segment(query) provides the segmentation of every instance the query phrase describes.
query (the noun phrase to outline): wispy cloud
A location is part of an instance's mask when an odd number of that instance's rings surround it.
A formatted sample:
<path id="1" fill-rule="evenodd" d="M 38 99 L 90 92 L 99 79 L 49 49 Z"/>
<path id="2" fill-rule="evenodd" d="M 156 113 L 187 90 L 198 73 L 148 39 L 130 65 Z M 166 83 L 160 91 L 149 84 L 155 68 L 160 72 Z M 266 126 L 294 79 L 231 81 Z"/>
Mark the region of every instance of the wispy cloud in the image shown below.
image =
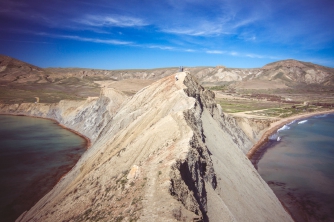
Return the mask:
<path id="1" fill-rule="evenodd" d="M 197 52 L 197 50 L 191 49 L 184 49 L 185 52 Z"/>
<path id="2" fill-rule="evenodd" d="M 169 50 L 174 50 L 177 48 L 169 46 L 154 45 L 142 45 L 145 47 L 153 49 Z"/>
<path id="3" fill-rule="evenodd" d="M 53 43 L 42 41 L 30 41 L 26 40 L 28 41 L 16 40 L 4 39 L 0 39 L 0 41 L 4 41 L 15 42 L 26 43 L 41 44 L 55 44 Z"/>
<path id="4" fill-rule="evenodd" d="M 233 51 L 232 51 L 227 54 L 234 56 L 239 56 L 240 54 L 240 53 Z"/>
<path id="5" fill-rule="evenodd" d="M 231 0 L 215 1 L 211 3 L 207 3 L 207 1 L 198 0 L 196 1 L 190 1 L 187 3 L 187 7 L 181 7 L 181 9 L 175 6 L 175 10 L 182 13 L 175 13 L 175 17 L 171 22 L 166 25 L 160 23 L 161 31 L 178 35 L 201 36 L 206 36 L 204 37 L 238 34 L 238 30 L 252 25 L 263 19 L 265 17 L 266 13 L 258 11 L 254 5 L 242 0 L 242 3 Z M 188 8 L 195 8 L 198 15 L 189 17 L 184 16 L 186 13 Z M 208 14 L 208 9 L 210 10 L 210 14 Z M 171 26 L 167 25 L 174 24 Z"/>
<path id="6" fill-rule="evenodd" d="M 283 59 L 282 57 L 269 55 L 264 54 L 260 55 L 262 54 L 246 53 L 240 53 L 242 54 L 237 54 L 243 57 L 253 58 L 260 59 L 265 59 L 278 60 Z"/>
<path id="7" fill-rule="evenodd" d="M 211 54 L 222 54 L 227 53 L 225 51 L 215 50 L 207 50 L 206 53 Z"/>
<path id="8" fill-rule="evenodd" d="M 233 35 L 238 34 L 237 29 L 244 26 L 248 25 L 251 23 L 257 21 L 255 20 L 257 19 L 253 18 L 246 21 L 243 21 L 237 22 L 230 20 L 230 21 L 222 19 L 218 19 L 210 21 L 202 22 L 204 21 L 196 21 L 192 23 L 183 24 L 171 27 L 161 29 L 162 32 L 174 34 L 178 35 L 201 36 L 210 37 L 210 36 Z"/>
<path id="9" fill-rule="evenodd" d="M 169 33 L 182 35 L 199 36 L 209 36 L 225 34 L 229 34 L 228 32 L 224 32 L 221 27 L 222 26 L 216 25 L 217 26 L 212 25 L 211 28 L 208 26 L 200 28 L 201 27 L 197 27 L 191 28 L 193 27 L 187 28 L 180 27 L 174 28 L 167 28 L 160 30 L 163 32 Z"/>
<path id="10" fill-rule="evenodd" d="M 265 57 L 262 55 L 252 54 L 248 53 L 250 54 L 245 54 L 246 57 L 253 58 L 260 58 L 261 59 Z"/>
<path id="11" fill-rule="evenodd" d="M 139 18 L 125 16 L 109 15 L 104 16 L 96 15 L 87 15 L 82 18 L 76 19 L 74 21 L 81 24 L 88 26 L 99 27 L 136 27 L 145 26 L 148 24 Z"/>
<path id="12" fill-rule="evenodd" d="M 166 28 L 162 28 L 161 31 L 163 32 L 175 34 L 180 35 L 201 36 L 215 36 L 231 34 L 231 30 L 226 26 L 225 26 L 223 21 L 218 22 L 218 21 L 194 21 L 188 23 Z"/>
<path id="13" fill-rule="evenodd" d="M 106 44 L 115 45 L 129 45 L 134 43 L 132 42 L 125 41 L 110 39 L 91 38 L 90 38 L 73 35 L 63 35 L 53 34 L 41 32 L 36 32 L 38 33 L 34 33 L 34 34 L 42 36 L 46 36 L 54 38 L 58 38 L 69 39 L 80 41 L 89 42 Z"/>
<path id="14" fill-rule="evenodd" d="M 206 50 L 205 53 L 210 54 L 223 54 L 238 57 L 245 57 L 259 59 L 268 59 L 277 60 L 282 58 L 276 57 L 278 56 L 262 55 L 253 53 L 249 53 L 233 51 L 214 50 Z"/>
<path id="15" fill-rule="evenodd" d="M 201 52 L 198 50 L 188 48 L 178 47 L 174 45 L 169 45 L 171 46 L 165 45 L 160 45 L 140 44 L 134 44 L 131 46 L 134 46 L 144 48 L 155 49 L 171 51 L 187 52 L 191 53 L 196 52 Z"/>
<path id="16" fill-rule="evenodd" d="M 236 23 L 231 24 L 232 28 L 235 29 L 249 25 L 257 21 L 258 20 L 260 19 L 258 18 L 254 16 L 255 17 L 247 17 L 241 20 L 234 22 Z"/>
<path id="17" fill-rule="evenodd" d="M 10 41 L 27 41 L 46 42 L 62 44 L 64 39 L 72 40 L 73 47 L 82 47 L 81 42 L 89 42 L 108 45 L 124 45 L 141 48 L 141 50 L 165 50 L 168 54 L 189 52 L 189 58 L 201 55 L 210 59 L 215 58 L 227 57 L 232 60 L 241 61 L 281 59 L 277 57 L 299 57 L 308 56 L 314 58 L 332 58 L 334 46 L 333 42 L 334 36 L 333 22 L 334 18 L 332 11 L 334 4 L 334 0 L 295 0 L 293 4 L 288 0 L 275 1 L 252 0 L 189 0 L 179 1 L 175 0 L 157 1 L 152 0 L 140 1 L 127 0 L 117 1 L 97 0 L 93 2 L 89 0 L 52 1 L 47 4 L 41 4 L 39 0 L 0 0 L 0 29 L 1 37 L 8 41 L 1 48 L 6 48 L 9 52 L 15 43 Z"/>

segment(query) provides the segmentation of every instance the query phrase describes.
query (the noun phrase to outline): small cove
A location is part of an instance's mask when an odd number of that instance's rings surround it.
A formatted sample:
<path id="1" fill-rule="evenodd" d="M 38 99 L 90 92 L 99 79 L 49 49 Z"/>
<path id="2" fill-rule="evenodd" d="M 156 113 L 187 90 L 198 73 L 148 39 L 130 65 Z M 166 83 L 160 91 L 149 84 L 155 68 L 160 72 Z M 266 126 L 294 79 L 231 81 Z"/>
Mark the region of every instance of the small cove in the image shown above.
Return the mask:
<path id="1" fill-rule="evenodd" d="M 292 215 L 297 222 L 302 221 L 333 221 L 334 215 L 334 114 L 328 115 L 320 115 L 292 122 L 284 126 L 275 134 L 271 136 L 271 140 L 257 151 L 252 157 L 252 161 L 261 176 L 269 185 L 280 200 Z"/>
<path id="2" fill-rule="evenodd" d="M 83 138 L 70 131 L 63 128 L 54 121 L 38 118 L 19 116 L 0 115 L 0 214 L 1 221 L 7 222 L 14 221 L 20 214 L 29 209 L 53 187 L 61 178 L 65 174 L 73 167 L 85 150 L 88 142 Z"/>

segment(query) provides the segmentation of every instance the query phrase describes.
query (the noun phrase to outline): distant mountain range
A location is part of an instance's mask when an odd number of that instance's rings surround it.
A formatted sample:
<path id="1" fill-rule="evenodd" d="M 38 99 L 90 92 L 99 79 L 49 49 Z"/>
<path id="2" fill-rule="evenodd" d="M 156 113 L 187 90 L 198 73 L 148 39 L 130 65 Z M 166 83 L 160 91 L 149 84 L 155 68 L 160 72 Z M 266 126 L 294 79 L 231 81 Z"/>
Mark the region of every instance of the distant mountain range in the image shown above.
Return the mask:
<path id="1" fill-rule="evenodd" d="M 211 67 L 186 67 L 184 71 L 188 71 L 200 81 L 204 85 L 220 85 L 227 82 L 239 82 L 260 81 L 261 84 L 269 84 L 268 86 L 270 89 L 270 82 L 280 83 L 291 87 L 302 84 L 302 85 L 309 84 L 330 87 L 334 85 L 334 68 L 325 67 L 311 63 L 289 59 L 270 63 L 260 68 L 240 69 L 242 68 L 227 68 L 223 66 Z M 31 83 L 56 83 L 67 78 L 72 77 L 79 79 L 102 80 L 109 80 L 138 79 L 160 79 L 173 73 L 178 72 L 178 68 L 141 69 L 117 70 L 86 69 L 84 68 L 41 68 L 4 55 L 0 55 L 0 84 Z"/>

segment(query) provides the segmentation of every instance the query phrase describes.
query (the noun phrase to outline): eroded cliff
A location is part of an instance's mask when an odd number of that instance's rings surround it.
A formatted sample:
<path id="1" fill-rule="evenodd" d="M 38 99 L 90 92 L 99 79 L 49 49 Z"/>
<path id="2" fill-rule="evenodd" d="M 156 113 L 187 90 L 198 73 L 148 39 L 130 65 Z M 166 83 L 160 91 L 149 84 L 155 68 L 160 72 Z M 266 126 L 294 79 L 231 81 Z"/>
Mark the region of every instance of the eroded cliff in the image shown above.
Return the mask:
<path id="1" fill-rule="evenodd" d="M 98 98 L 91 98 L 84 102 L 70 103 L 65 101 L 49 106 L 41 104 L 25 104 L 0 107 L 2 112 L 38 116 L 52 118 L 92 139 L 92 146 L 82 157 L 73 169 L 43 198 L 31 209 L 23 214 L 17 221 L 176 221 L 292 221 L 290 217 L 266 183 L 261 178 L 244 153 L 253 143 L 250 138 L 239 126 L 236 120 L 222 112 L 220 106 L 216 105 L 213 93 L 204 89 L 189 73 L 178 73 L 179 80 L 175 81 L 174 75 L 162 79 L 143 89 L 129 99 L 111 89 Z"/>
<path id="2" fill-rule="evenodd" d="M 103 89 L 100 97 L 89 97 L 88 99 L 81 101 L 63 100 L 58 103 L 49 104 L 41 103 L 32 103 L 10 104 L 0 104 L 0 114 L 8 114 L 23 115 L 46 118 L 55 120 L 64 126 L 77 132 L 88 138 L 93 142 L 94 142 L 111 119 L 127 99 L 127 96 L 120 92 L 114 89 Z"/>

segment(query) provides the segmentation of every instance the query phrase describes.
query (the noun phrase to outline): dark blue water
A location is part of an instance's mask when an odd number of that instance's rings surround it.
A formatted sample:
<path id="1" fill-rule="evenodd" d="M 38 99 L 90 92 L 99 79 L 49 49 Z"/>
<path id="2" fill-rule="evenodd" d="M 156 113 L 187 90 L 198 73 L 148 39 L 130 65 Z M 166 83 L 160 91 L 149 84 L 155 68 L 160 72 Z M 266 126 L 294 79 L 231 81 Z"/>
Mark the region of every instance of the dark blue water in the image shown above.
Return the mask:
<path id="1" fill-rule="evenodd" d="M 61 127 L 53 121 L 49 120 L 19 116 L 6 116 L 0 115 L 0 221 L 13 221 L 23 212 L 29 209 L 55 185 L 60 179 L 65 174 L 72 168 L 85 150 L 86 142 L 83 138 Z"/>
<path id="2" fill-rule="evenodd" d="M 261 176 L 270 186 L 281 201 L 287 208 L 296 221 L 334 221 L 334 115 L 324 115 L 296 121 L 282 128 L 272 139 L 280 137 L 280 141 L 273 140 L 259 150 L 252 160 Z"/>

